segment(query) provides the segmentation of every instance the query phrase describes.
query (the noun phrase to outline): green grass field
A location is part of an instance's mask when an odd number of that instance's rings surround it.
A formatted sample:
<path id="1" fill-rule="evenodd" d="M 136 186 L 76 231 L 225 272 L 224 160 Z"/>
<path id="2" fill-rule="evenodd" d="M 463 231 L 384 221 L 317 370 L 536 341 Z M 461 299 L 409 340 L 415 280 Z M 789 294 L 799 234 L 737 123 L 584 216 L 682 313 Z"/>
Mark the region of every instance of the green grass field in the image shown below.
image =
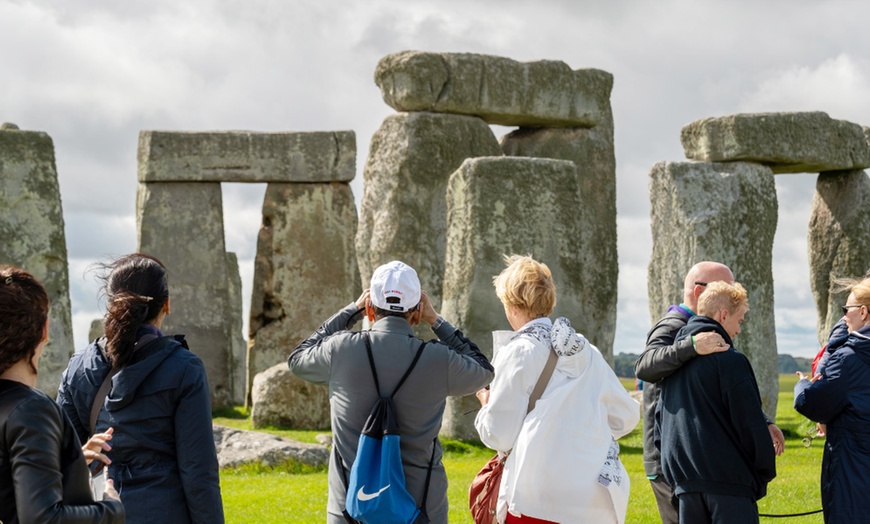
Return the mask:
<path id="1" fill-rule="evenodd" d="M 227 522 L 292 523 L 324 522 L 327 491 L 326 471 L 306 472 L 296 468 L 264 471 L 260 468 L 221 471 L 221 485 Z M 776 423 L 786 435 L 786 451 L 777 461 L 777 478 L 769 485 L 768 494 L 759 504 L 760 512 L 770 514 L 788 514 L 820 509 L 819 480 L 823 441 L 815 439 L 807 449 L 800 442 L 815 426 L 794 411 L 792 389 L 797 377 L 782 374 Z M 467 508 L 467 488 L 475 474 L 493 454 L 486 448 L 456 441 L 444 440 L 443 444 L 445 451 L 444 462 L 449 481 L 450 523 L 471 523 Z M 620 441 L 622 459 L 631 476 L 631 495 L 626 523 L 660 523 L 652 493 L 643 472 L 642 459 L 642 433 L 640 426 Z M 240 411 L 231 411 L 215 418 L 215 423 L 250 430 L 250 422 Z M 269 433 L 308 442 L 315 442 L 316 431 L 295 431 L 270 428 Z M 806 524 L 824 522 L 820 514 L 784 519 L 761 518 L 762 522 L 783 522 Z M 627 388 L 633 388 L 634 380 L 622 381 Z"/>

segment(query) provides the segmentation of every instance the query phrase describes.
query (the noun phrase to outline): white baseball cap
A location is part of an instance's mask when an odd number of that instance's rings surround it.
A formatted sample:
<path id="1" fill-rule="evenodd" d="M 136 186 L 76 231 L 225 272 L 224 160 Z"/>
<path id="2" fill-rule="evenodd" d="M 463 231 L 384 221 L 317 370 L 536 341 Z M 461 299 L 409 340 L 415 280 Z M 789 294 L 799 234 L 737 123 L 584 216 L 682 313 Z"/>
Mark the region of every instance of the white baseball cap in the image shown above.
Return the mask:
<path id="1" fill-rule="evenodd" d="M 412 310 L 420 303 L 421 291 L 420 281 L 414 269 L 400 261 L 392 261 L 378 267 L 372 275 L 370 286 L 370 298 L 373 305 L 385 311 L 404 312 Z"/>

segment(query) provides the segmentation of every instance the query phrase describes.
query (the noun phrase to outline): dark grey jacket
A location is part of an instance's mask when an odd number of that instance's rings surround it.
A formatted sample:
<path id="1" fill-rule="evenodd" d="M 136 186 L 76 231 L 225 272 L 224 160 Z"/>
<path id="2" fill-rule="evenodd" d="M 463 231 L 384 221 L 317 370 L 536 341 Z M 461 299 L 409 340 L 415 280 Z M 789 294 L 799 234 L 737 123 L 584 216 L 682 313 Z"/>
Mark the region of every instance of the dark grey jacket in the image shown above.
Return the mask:
<path id="1" fill-rule="evenodd" d="M 690 338 L 684 339 L 675 343 L 675 337 L 693 315 L 690 310 L 676 306 L 671 306 L 667 314 L 652 327 L 647 336 L 646 347 L 636 362 L 635 368 L 636 376 L 645 382 L 643 389 L 644 407 L 643 431 L 644 437 L 644 468 L 647 476 L 662 475 L 660 454 L 653 441 L 655 408 L 660 396 L 660 381 L 669 376 L 697 355 Z"/>
<path id="2" fill-rule="evenodd" d="M 435 445 L 434 463 L 426 510 L 433 523 L 447 523 L 447 480 L 438 439 L 447 396 L 468 395 L 490 383 L 494 375 L 493 369 L 479 348 L 445 320 L 435 332 L 440 340 L 428 343 L 412 373 L 394 398 L 400 429 L 402 458 L 408 492 L 421 504 L 428 465 Z M 355 459 L 360 433 L 369 414 L 379 395 L 375 390 L 362 333 L 349 331 L 361 317 L 362 312 L 352 303 L 327 320 L 320 328 L 294 350 L 287 361 L 293 374 L 311 382 L 328 385 L 334 443 L 343 459 L 346 473 Z M 371 328 L 370 339 L 382 394 L 389 394 L 407 369 L 423 341 L 415 337 L 412 327 L 402 318 L 386 317 L 377 321 Z M 345 489 L 333 454 L 330 461 L 328 523 L 344 524 Z"/>

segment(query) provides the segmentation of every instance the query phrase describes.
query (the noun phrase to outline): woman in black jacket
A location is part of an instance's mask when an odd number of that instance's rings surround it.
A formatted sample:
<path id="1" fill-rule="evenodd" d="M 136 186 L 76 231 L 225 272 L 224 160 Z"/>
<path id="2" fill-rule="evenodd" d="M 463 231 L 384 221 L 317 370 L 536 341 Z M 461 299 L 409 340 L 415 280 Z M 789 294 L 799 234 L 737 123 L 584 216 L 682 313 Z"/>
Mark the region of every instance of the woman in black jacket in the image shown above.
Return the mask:
<path id="1" fill-rule="evenodd" d="M 111 482 L 107 483 L 104 501 L 94 502 L 91 495 L 88 470 L 79 439 L 65 414 L 48 396 L 36 389 L 37 366 L 47 340 L 50 302 L 44 287 L 26 271 L 9 266 L 0 266 L 0 523 L 124 523 L 124 511 Z"/>
<path id="2" fill-rule="evenodd" d="M 109 272 L 105 279 L 107 311 L 103 324 L 106 336 L 93 342 L 85 349 L 73 355 L 58 390 L 58 401 L 70 417 L 80 437 L 113 428 L 112 448 L 107 454 L 110 459 L 109 478 L 113 479 L 126 509 L 128 523 L 220 523 L 224 521 L 211 419 L 210 395 L 203 362 L 187 348 L 183 336 L 164 336 L 160 329 L 170 307 L 166 270 L 158 259 L 142 254 L 132 254 L 121 258 L 108 266 Z M 98 399 L 98 393 L 105 380 L 108 392 Z"/>

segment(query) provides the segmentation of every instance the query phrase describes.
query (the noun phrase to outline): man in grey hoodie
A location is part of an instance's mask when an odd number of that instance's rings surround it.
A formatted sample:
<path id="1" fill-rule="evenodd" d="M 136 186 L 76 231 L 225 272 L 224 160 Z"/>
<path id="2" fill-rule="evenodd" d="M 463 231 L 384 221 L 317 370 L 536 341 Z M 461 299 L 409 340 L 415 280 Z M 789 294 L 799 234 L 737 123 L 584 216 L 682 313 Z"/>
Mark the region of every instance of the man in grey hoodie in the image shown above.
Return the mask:
<path id="1" fill-rule="evenodd" d="M 330 457 L 327 517 L 328 524 L 345 524 L 346 478 L 355 459 L 360 435 L 372 407 L 381 395 L 389 395 L 410 365 L 423 341 L 415 337 L 413 329 L 421 320 L 429 324 L 439 340 L 428 342 L 413 371 L 393 399 L 402 440 L 402 459 L 407 489 L 432 523 L 447 523 L 447 478 L 441 459 L 441 448 L 437 436 L 440 430 L 447 397 L 471 394 L 490 383 L 494 375 L 493 368 L 477 346 L 436 312 L 421 287 L 415 270 L 399 261 L 394 261 L 375 269 L 370 287 L 358 299 L 335 314 L 291 353 L 288 362 L 293 374 L 306 380 L 328 386 L 335 453 Z M 369 338 L 381 390 L 377 391 L 370 371 L 365 338 Z M 350 331 L 365 313 L 373 323 L 369 332 Z M 430 461 L 432 466 L 428 495 L 424 494 Z"/>

